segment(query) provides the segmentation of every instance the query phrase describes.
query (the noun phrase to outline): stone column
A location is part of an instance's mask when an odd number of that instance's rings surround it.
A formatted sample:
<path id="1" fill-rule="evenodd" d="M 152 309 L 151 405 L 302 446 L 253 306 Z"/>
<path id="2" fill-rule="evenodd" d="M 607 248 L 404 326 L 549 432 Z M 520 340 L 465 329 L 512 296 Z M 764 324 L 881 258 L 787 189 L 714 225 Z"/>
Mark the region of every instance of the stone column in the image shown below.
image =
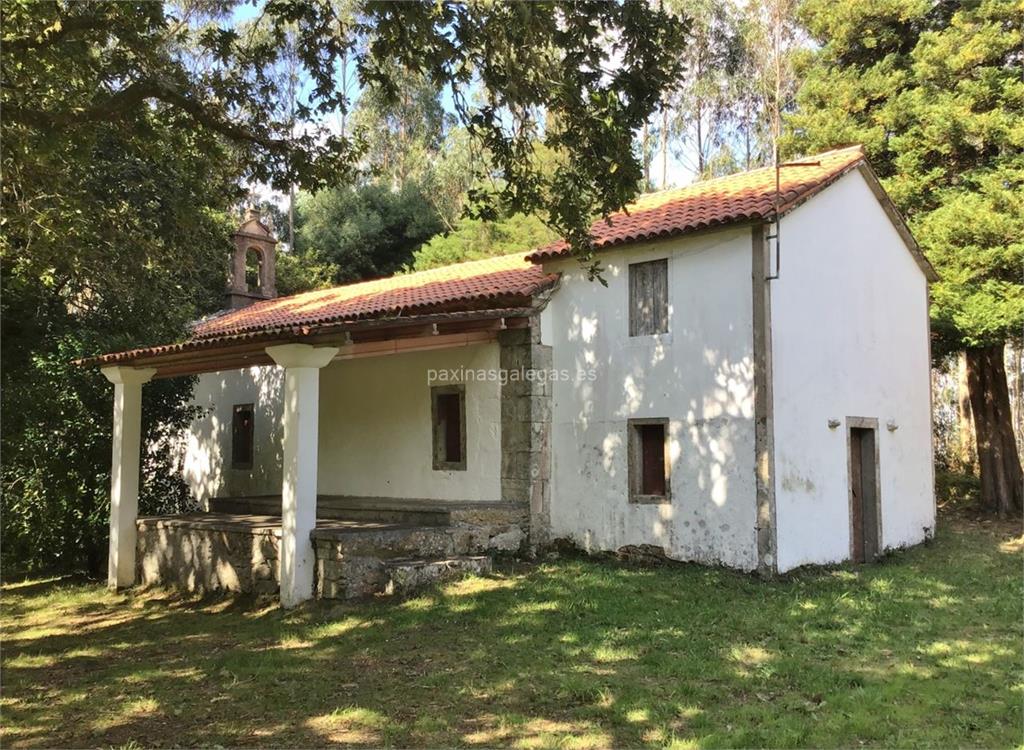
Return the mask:
<path id="1" fill-rule="evenodd" d="M 266 348 L 267 353 L 277 365 L 285 368 L 283 410 L 282 481 L 282 535 L 280 553 L 280 600 L 283 607 L 293 607 L 312 597 L 315 562 L 314 550 L 310 535 L 316 523 L 318 455 L 319 371 L 331 361 L 338 352 L 337 347 L 318 347 L 302 344 L 286 344 Z"/>
<path id="2" fill-rule="evenodd" d="M 503 501 L 528 506 L 530 515 L 529 544 L 534 550 L 548 541 L 550 526 L 550 441 L 552 384 L 548 376 L 552 366 L 552 347 L 540 344 L 539 319 L 533 318 L 530 328 L 501 331 L 499 335 L 501 368 L 508 373 L 509 379 L 501 390 L 501 442 L 502 462 L 501 485 Z M 516 378 L 512 377 L 513 371 L 519 372 Z"/>
<path id="3" fill-rule="evenodd" d="M 111 480 L 111 495 L 108 570 L 108 587 L 115 590 L 133 585 L 135 578 L 135 568 L 140 462 L 141 422 L 141 401 L 142 385 L 151 379 L 157 370 L 115 366 L 102 368 L 103 374 L 114 386 Z"/>

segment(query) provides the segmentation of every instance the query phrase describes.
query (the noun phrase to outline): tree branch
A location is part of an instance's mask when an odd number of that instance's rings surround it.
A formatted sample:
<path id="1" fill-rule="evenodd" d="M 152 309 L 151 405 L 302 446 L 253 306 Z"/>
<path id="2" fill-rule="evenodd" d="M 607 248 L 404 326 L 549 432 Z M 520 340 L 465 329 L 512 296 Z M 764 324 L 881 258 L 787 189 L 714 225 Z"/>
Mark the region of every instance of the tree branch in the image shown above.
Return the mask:
<path id="1" fill-rule="evenodd" d="M 290 140 L 283 138 L 275 138 L 261 134 L 226 120 L 208 108 L 201 102 L 164 83 L 154 80 L 142 80 L 134 83 L 84 110 L 55 112 L 21 107 L 16 104 L 8 104 L 3 107 L 3 113 L 8 121 L 40 127 L 62 127 L 91 122 L 116 122 L 148 99 L 159 100 L 187 114 L 198 124 L 234 141 L 251 143 L 272 151 L 287 151 L 290 147 Z"/>
<path id="2" fill-rule="evenodd" d="M 52 25 L 38 34 L 19 37 L 8 37 L 3 40 L 3 44 L 8 48 L 21 51 L 37 50 L 55 44 L 65 38 L 83 31 L 92 31 L 105 28 L 109 25 L 109 19 L 97 16 L 76 16 L 68 18 L 57 18 Z M 59 28 L 54 27 L 59 23 Z"/>

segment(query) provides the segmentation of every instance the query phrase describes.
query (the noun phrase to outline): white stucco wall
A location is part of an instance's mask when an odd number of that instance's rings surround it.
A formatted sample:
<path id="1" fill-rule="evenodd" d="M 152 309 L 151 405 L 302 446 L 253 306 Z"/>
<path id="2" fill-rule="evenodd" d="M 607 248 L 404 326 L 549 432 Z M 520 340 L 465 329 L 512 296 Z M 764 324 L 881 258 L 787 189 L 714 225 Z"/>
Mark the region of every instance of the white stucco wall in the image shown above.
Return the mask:
<path id="1" fill-rule="evenodd" d="M 466 383 L 467 465 L 466 471 L 433 471 L 429 369 L 498 369 L 500 349 L 495 342 L 463 347 L 333 362 L 321 371 L 318 493 L 372 497 L 500 501 L 500 384 L 493 380 L 479 380 L 472 375 L 436 384 Z M 183 471 L 195 495 L 205 503 L 210 497 L 279 494 L 281 490 L 280 456 L 281 446 L 280 406 L 283 371 L 275 366 L 200 375 L 192 401 L 207 410 L 189 430 Z M 231 424 L 233 404 L 255 403 L 253 470 L 230 469 Z"/>
<path id="2" fill-rule="evenodd" d="M 274 367 L 253 367 L 245 369 L 205 374 L 198 377 L 191 403 L 204 411 L 184 437 L 185 445 L 183 475 L 193 494 L 205 507 L 210 498 L 221 496 L 244 496 L 281 493 L 281 407 L 282 369 Z M 233 469 L 230 465 L 233 406 L 247 403 L 254 404 L 254 457 L 252 470 Z"/>
<path id="3" fill-rule="evenodd" d="M 466 383 L 467 470 L 463 471 L 433 471 L 432 466 L 432 436 L 429 369 L 497 370 L 499 366 L 499 344 L 491 343 L 459 348 L 335 362 L 323 371 L 321 380 L 320 459 L 319 491 L 323 494 L 353 495 L 375 497 L 500 501 L 500 384 L 492 380 L 463 379 L 435 384 Z"/>
<path id="4" fill-rule="evenodd" d="M 771 301 L 773 359 L 776 520 L 780 571 L 810 563 L 827 563 L 849 559 L 850 549 L 846 417 L 865 417 L 878 419 L 882 544 L 885 549 L 919 542 L 935 524 L 930 422 L 927 290 L 925 277 L 861 175 L 854 171 L 782 220 L 782 277 L 772 282 Z M 828 429 L 829 419 L 842 420 L 838 429 Z M 885 426 L 892 420 L 899 428 L 892 433 Z"/>
<path id="5" fill-rule="evenodd" d="M 600 254 L 608 287 L 588 281 L 574 261 L 561 261 L 545 269 L 563 272 L 562 283 L 542 316 L 542 341 L 553 346 L 554 369 L 575 372 L 593 369 L 593 376 L 553 384 L 551 513 L 553 537 L 568 537 L 591 550 L 613 550 L 628 544 L 654 544 L 676 559 L 718 562 L 745 569 L 756 567 L 752 342 L 751 229 L 740 228 L 694 237 L 633 246 Z M 627 418 L 670 418 L 672 504 L 644 505 L 629 503 L 627 477 Z M 670 332 L 658 336 L 630 338 L 628 334 L 628 264 L 668 257 Z"/>

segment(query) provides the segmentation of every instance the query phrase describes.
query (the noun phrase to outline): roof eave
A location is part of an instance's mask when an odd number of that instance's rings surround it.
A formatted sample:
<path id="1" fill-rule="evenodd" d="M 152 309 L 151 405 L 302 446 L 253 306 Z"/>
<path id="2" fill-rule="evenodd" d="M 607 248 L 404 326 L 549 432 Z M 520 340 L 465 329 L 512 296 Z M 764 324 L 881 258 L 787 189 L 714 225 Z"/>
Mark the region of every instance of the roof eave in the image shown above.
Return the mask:
<path id="1" fill-rule="evenodd" d="M 929 283 L 934 283 L 940 280 L 939 276 L 911 232 L 904 218 L 885 190 L 877 176 L 865 159 L 857 163 L 857 168 L 881 206 L 887 215 Z"/>
<path id="2" fill-rule="evenodd" d="M 858 159 L 806 190 L 793 200 L 779 206 L 778 216 L 785 216 L 856 169 L 863 177 L 929 282 L 934 283 L 940 278 L 910 231 L 905 220 L 890 198 L 866 159 Z M 597 252 L 629 245 L 697 235 L 711 231 L 717 231 L 741 225 L 773 221 L 772 213 L 764 216 L 751 214 L 731 220 L 710 224 L 706 226 L 638 238 L 626 238 L 600 245 Z M 534 251 L 526 256 L 531 262 L 542 264 L 565 260 L 572 257 L 572 253 L 564 250 L 555 253 Z"/>
<path id="3" fill-rule="evenodd" d="M 761 216 L 757 213 L 746 216 L 738 217 L 727 221 L 711 222 L 703 226 L 690 229 L 671 231 L 665 231 L 649 236 L 610 241 L 595 248 L 595 253 L 599 254 L 612 249 L 616 249 L 632 245 L 657 243 L 686 237 L 686 238 L 763 223 L 770 220 L 771 216 Z M 555 255 L 547 255 L 531 261 L 538 265 L 561 262 L 573 259 L 573 255 L 569 252 Z"/>
<path id="4" fill-rule="evenodd" d="M 461 311 L 346 321 L 329 325 L 304 325 L 245 332 L 119 352 L 77 360 L 75 364 L 85 367 L 123 366 L 157 368 L 155 378 L 170 377 L 273 364 L 264 351 L 267 346 L 284 343 L 314 343 L 324 345 L 352 345 L 354 336 L 409 338 L 441 335 L 479 328 L 479 323 L 490 323 L 495 330 L 526 325 L 522 321 L 538 313 L 536 306 Z"/>

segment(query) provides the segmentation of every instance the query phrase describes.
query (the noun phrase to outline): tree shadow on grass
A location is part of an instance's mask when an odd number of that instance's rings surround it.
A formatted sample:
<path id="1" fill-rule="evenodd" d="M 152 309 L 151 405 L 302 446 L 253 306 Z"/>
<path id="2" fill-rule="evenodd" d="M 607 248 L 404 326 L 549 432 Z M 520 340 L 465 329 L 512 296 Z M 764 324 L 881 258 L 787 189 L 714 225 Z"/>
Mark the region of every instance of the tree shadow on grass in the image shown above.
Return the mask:
<path id="1" fill-rule="evenodd" d="M 1005 688 L 1019 658 L 1019 559 L 978 538 L 946 534 L 932 546 L 899 554 L 878 566 L 805 571 L 769 584 L 733 572 L 685 565 L 650 568 L 574 559 L 506 570 L 440 587 L 403 601 L 321 602 L 287 613 L 250 598 L 196 598 L 149 592 L 97 602 L 80 595 L 68 604 L 66 618 L 54 626 L 37 607 L 12 618 L 16 637 L 4 644 L 5 732 L 7 745 L 186 744 L 317 746 L 327 744 L 423 746 L 573 745 L 627 747 L 673 743 L 744 746 L 886 744 L 1007 744 L 1019 723 L 1018 700 Z"/>

